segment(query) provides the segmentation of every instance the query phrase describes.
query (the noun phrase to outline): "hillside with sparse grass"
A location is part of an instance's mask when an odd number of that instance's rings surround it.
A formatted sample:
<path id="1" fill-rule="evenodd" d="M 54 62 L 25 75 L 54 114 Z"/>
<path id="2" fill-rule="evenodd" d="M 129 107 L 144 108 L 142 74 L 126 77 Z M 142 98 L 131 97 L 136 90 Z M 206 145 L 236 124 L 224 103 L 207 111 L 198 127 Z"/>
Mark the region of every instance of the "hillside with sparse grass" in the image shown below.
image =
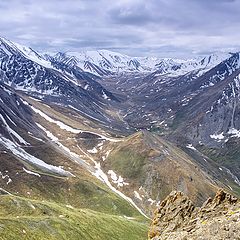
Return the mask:
<path id="1" fill-rule="evenodd" d="M 81 239 L 88 240 L 96 239 L 117 240 L 127 239 L 132 240 L 139 239 L 146 240 L 147 232 L 147 224 L 149 223 L 142 219 L 132 218 L 124 216 L 117 216 L 98 212 L 87 209 L 75 208 L 70 205 L 62 205 L 47 201 L 32 200 L 13 196 L 2 195 L 0 198 L 0 228 L 1 234 L 0 239 L 5 240 L 17 239 L 22 240 L 28 239 L 35 240 L 49 239 L 54 240 L 77 240 Z"/>

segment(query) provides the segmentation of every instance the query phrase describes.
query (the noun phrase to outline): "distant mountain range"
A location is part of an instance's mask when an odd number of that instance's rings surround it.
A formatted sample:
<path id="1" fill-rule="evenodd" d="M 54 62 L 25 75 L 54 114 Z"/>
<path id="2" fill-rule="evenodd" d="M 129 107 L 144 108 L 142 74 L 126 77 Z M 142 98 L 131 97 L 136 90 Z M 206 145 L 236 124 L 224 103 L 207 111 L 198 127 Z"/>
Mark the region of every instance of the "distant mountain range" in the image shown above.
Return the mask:
<path id="1" fill-rule="evenodd" d="M 38 53 L 32 49 L 10 41 L 4 38 L 1 38 L 2 51 L 4 48 L 7 54 L 19 53 L 28 59 L 33 61 L 44 67 L 60 69 L 64 68 L 78 68 L 85 72 L 88 72 L 100 76 L 117 73 L 126 72 L 152 72 L 156 71 L 160 74 L 173 73 L 180 75 L 195 70 L 201 70 L 206 71 L 212 68 L 224 60 L 230 57 L 233 53 L 217 53 L 209 55 L 205 57 L 197 57 L 193 59 L 186 60 L 180 59 L 150 57 L 132 57 L 115 52 L 105 50 L 87 51 L 79 53 L 77 52 L 59 52 L 55 54 L 43 54 Z"/>
<path id="2" fill-rule="evenodd" d="M 164 74 L 169 73 L 180 75 L 194 70 L 200 70 L 205 71 L 213 67 L 221 62 L 231 56 L 231 54 L 225 53 L 212 54 L 212 55 L 204 57 L 198 57 L 195 59 L 184 60 L 178 59 L 165 58 L 147 57 L 132 57 L 118 53 L 105 50 L 101 50 L 97 51 L 88 51 L 81 53 L 72 52 L 62 53 L 60 52 L 54 55 L 45 55 L 45 58 L 49 60 L 54 66 L 65 65 L 71 67 L 78 67 L 85 71 L 101 76 L 117 73 L 126 72 L 151 72 L 156 71 L 160 74 Z"/>

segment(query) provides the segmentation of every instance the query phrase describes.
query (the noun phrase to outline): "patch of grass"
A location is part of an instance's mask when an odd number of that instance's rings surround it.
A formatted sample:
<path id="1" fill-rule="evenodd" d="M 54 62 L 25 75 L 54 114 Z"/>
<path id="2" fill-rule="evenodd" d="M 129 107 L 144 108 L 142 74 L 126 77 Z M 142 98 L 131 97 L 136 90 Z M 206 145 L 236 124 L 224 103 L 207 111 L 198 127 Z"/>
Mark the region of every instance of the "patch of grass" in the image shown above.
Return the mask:
<path id="1" fill-rule="evenodd" d="M 157 126 L 154 126 L 150 128 L 150 132 L 157 133 L 163 133 L 165 129 L 161 127 Z"/>
<path id="2" fill-rule="evenodd" d="M 54 240 L 96 240 L 100 239 L 109 240 L 142 240 L 147 238 L 147 224 L 133 220 L 129 220 L 122 216 L 110 215 L 86 209 L 80 209 L 69 206 L 60 205 L 52 202 L 32 200 L 13 196 L 0 196 L 0 239 L 5 240 L 26 240 L 24 239 L 39 240 L 47 239 Z"/>
<path id="3" fill-rule="evenodd" d="M 48 184 L 44 184 L 36 187 L 32 181 L 31 185 L 31 189 L 35 192 L 40 191 L 39 195 L 33 197 L 36 199 L 40 199 L 53 201 L 60 204 L 69 204 L 75 206 L 75 207 L 86 208 L 105 213 L 120 215 L 124 215 L 132 217 L 141 217 L 140 213 L 130 204 L 125 200 L 113 192 L 106 186 L 91 178 L 91 175 L 88 180 L 88 177 L 80 178 L 74 178 L 66 180 L 52 179 Z M 57 180 L 56 182 L 53 180 Z"/>
<path id="4" fill-rule="evenodd" d="M 132 178 L 137 178 L 142 175 L 144 165 L 146 164 L 146 157 L 145 155 L 125 147 L 115 152 L 109 156 L 108 160 L 111 164 L 111 167 L 117 171 L 117 172 L 123 176 L 131 179 Z"/>
<path id="5" fill-rule="evenodd" d="M 169 126 L 173 129 L 171 130 L 176 130 L 181 123 L 183 122 L 185 117 L 183 112 L 177 112 L 173 121 L 172 125 Z"/>

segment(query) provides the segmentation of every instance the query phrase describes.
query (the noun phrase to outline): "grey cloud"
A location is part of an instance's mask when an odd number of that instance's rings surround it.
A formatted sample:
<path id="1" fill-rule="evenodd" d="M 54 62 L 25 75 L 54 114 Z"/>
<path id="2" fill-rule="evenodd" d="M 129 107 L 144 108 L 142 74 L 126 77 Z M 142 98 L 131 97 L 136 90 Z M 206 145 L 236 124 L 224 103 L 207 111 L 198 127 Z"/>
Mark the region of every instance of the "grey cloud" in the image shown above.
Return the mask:
<path id="1" fill-rule="evenodd" d="M 240 8 L 240 1 L 228 0 L 122 0 L 115 1 L 107 0 L 65 0 L 61 1 L 57 0 L 43 0 L 39 1 L 33 0 L 4 0 L 0 2 L 0 13 L 1 17 L 0 28 L 2 35 L 17 42 L 45 51 L 51 50 L 76 51 L 80 51 L 83 49 L 99 49 L 103 48 L 111 50 L 118 50 L 131 55 L 157 55 L 161 56 L 174 55 L 178 56 L 183 55 L 190 55 L 196 52 L 204 52 L 233 49 L 238 51 L 240 46 L 238 42 L 240 36 L 239 29 L 240 16 L 238 12 Z"/>
<path id="2" fill-rule="evenodd" d="M 140 3 L 142 4 L 137 4 L 133 6 L 119 6 L 110 10 L 108 13 L 109 16 L 113 23 L 123 24 L 130 25 L 144 25 L 152 21 L 154 21 L 154 16 L 147 7 L 146 4 Z"/>

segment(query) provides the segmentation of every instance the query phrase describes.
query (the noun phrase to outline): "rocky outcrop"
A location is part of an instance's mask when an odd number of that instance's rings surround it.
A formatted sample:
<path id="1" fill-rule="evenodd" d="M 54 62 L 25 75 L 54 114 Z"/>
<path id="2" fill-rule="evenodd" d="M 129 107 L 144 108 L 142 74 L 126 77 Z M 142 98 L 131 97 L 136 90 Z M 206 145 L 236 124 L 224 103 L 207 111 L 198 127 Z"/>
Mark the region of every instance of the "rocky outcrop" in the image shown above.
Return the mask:
<path id="1" fill-rule="evenodd" d="M 155 211 L 155 215 L 149 231 L 149 239 L 154 240 L 163 240 L 167 239 L 176 240 L 203 240 L 214 239 L 219 240 L 231 239 L 240 240 L 240 200 L 220 189 L 216 194 L 216 195 L 213 199 L 209 198 L 203 205 L 201 208 L 195 207 L 189 198 L 181 192 L 172 192 L 161 204 L 159 208 Z"/>

